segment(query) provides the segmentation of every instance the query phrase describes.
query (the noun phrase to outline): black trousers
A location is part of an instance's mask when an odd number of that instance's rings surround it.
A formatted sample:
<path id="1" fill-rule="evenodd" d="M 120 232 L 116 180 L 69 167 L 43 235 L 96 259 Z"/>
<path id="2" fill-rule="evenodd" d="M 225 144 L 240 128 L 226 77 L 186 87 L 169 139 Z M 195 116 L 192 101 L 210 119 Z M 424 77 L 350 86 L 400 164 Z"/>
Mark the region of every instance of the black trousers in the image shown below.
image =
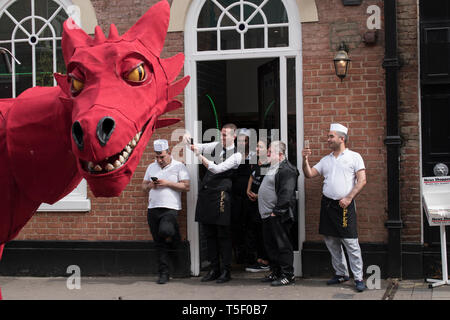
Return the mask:
<path id="1" fill-rule="evenodd" d="M 231 210 L 231 231 L 232 245 L 236 255 L 235 257 L 238 264 L 249 263 L 253 263 L 254 259 L 250 259 L 249 256 L 251 254 L 247 245 L 247 222 L 248 218 L 247 201 L 243 196 L 234 194 L 232 195 Z"/>
<path id="2" fill-rule="evenodd" d="M 159 273 L 169 273 L 169 250 L 174 248 L 174 246 L 181 240 L 177 218 L 177 210 L 165 208 L 153 208 L 148 210 L 147 218 L 151 233 L 156 246 L 158 257 L 159 267 L 158 269 Z M 170 240 L 166 239 L 170 236 Z"/>
<path id="3" fill-rule="evenodd" d="M 263 237 L 263 233 L 262 220 L 259 211 L 258 206 L 258 202 L 247 199 L 247 223 L 246 242 L 249 252 L 254 258 L 254 260 L 258 258 L 265 260 L 269 260 L 265 247 Z"/>
<path id="4" fill-rule="evenodd" d="M 205 237 L 207 248 L 207 258 L 211 264 L 211 270 L 218 272 L 225 271 L 223 270 L 231 271 L 232 249 L 231 230 L 230 226 L 217 225 L 211 224 L 202 224 L 203 233 Z"/>
<path id="5" fill-rule="evenodd" d="M 288 277 L 294 276 L 293 259 L 293 248 L 289 238 L 289 234 L 293 221 L 288 219 L 286 222 L 282 222 L 280 217 L 276 216 L 271 216 L 262 220 L 263 230 L 263 237 L 266 250 L 269 257 L 270 265 L 273 273 L 278 276 L 282 275 Z"/>

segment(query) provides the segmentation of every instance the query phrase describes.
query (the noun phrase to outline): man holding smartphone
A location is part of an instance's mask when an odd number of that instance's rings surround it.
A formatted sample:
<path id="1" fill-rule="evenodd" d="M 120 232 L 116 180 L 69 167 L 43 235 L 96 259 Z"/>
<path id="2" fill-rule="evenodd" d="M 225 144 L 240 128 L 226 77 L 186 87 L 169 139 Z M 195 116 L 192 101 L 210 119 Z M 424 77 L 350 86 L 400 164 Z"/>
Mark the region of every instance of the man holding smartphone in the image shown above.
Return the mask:
<path id="1" fill-rule="evenodd" d="M 142 187 L 145 192 L 149 192 L 148 219 L 149 227 L 157 248 L 159 263 L 159 273 L 158 284 L 166 284 L 169 280 L 169 269 L 168 250 L 181 240 L 177 220 L 178 211 L 181 210 L 181 192 L 185 192 L 189 191 L 190 185 L 190 180 L 188 172 L 184 164 L 172 158 L 169 148 L 167 140 L 154 140 L 154 150 L 156 154 L 156 158 L 155 162 L 149 165 L 147 169 L 143 180 Z"/>

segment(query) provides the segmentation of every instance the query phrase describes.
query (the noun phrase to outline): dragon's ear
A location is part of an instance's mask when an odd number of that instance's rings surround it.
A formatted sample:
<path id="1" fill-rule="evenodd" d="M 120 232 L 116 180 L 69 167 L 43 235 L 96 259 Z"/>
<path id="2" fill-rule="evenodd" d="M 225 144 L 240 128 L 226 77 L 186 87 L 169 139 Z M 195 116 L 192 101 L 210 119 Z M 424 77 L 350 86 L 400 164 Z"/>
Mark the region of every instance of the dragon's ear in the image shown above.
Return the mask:
<path id="1" fill-rule="evenodd" d="M 74 22 L 71 17 L 64 22 L 63 26 L 62 43 L 61 43 L 64 60 L 67 65 L 74 52 L 76 48 L 89 45 L 92 41 L 91 37 L 87 34 Z"/>
<path id="2" fill-rule="evenodd" d="M 168 28 L 170 15 L 170 6 L 167 0 L 163 0 L 151 7 L 122 37 L 122 39 L 129 41 L 139 40 L 154 54 L 159 57 L 164 45 L 164 43 Z"/>

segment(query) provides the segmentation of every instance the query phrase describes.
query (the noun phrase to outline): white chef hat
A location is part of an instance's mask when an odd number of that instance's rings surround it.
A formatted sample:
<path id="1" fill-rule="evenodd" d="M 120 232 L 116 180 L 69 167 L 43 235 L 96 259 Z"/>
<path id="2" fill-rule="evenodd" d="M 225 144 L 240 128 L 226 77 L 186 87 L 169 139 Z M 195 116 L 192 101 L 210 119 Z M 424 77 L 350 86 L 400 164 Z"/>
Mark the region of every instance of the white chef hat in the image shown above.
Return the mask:
<path id="1" fill-rule="evenodd" d="M 240 128 L 238 132 L 238 135 L 244 135 L 248 137 L 250 137 L 250 130 L 246 128 Z"/>
<path id="2" fill-rule="evenodd" d="M 168 150 L 169 146 L 168 145 L 168 141 L 164 139 L 159 139 L 154 141 L 154 151 L 159 152 L 166 150 Z"/>
<path id="3" fill-rule="evenodd" d="M 338 123 L 332 123 L 330 127 L 330 131 L 337 131 L 342 132 L 346 134 L 347 134 L 348 130 L 348 128 Z"/>

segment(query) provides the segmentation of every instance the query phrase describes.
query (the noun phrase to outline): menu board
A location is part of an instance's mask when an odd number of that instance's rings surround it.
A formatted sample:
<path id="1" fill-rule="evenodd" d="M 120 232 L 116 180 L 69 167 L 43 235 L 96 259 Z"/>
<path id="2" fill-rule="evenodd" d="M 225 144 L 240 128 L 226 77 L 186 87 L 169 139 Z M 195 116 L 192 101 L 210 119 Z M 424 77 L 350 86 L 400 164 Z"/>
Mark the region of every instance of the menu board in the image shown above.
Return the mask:
<path id="1" fill-rule="evenodd" d="M 434 177 L 422 177 L 422 194 L 423 204 L 427 217 L 430 226 L 434 226 L 450 224 L 450 176 L 438 176 Z"/>

